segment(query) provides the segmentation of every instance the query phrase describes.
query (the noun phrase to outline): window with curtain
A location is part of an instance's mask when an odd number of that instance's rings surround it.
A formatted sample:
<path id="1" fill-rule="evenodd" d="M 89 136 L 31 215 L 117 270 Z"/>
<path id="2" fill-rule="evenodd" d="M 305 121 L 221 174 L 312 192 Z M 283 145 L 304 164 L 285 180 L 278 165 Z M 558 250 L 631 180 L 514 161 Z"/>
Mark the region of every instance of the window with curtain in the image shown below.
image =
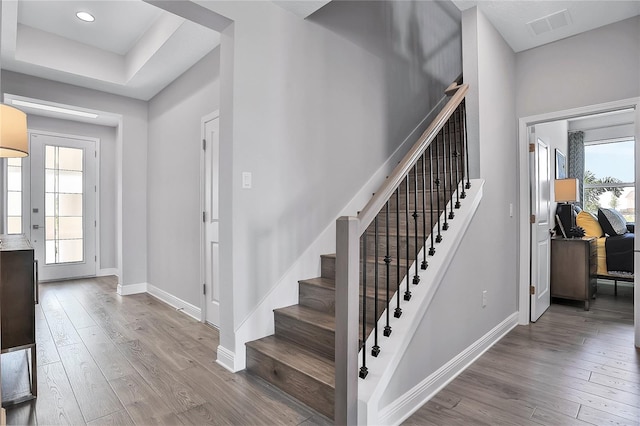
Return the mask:
<path id="1" fill-rule="evenodd" d="M 584 144 L 584 188 L 583 209 L 597 215 L 598 208 L 603 207 L 617 210 L 630 222 L 635 221 L 635 198 L 634 143 L 633 137 L 615 140 L 588 142 Z"/>

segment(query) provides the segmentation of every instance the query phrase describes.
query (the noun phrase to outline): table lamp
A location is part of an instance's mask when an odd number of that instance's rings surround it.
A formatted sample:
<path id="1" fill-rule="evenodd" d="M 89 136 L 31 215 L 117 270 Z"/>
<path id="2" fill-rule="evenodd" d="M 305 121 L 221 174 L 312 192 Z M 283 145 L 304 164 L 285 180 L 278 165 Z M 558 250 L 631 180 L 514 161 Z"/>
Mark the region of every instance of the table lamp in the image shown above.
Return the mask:
<path id="1" fill-rule="evenodd" d="M 573 211 L 573 203 L 580 200 L 579 195 L 580 191 L 578 178 L 568 178 L 566 179 L 559 179 L 554 181 L 554 189 L 555 201 L 558 203 L 556 213 L 560 219 L 565 230 L 568 231 L 575 226 Z"/>

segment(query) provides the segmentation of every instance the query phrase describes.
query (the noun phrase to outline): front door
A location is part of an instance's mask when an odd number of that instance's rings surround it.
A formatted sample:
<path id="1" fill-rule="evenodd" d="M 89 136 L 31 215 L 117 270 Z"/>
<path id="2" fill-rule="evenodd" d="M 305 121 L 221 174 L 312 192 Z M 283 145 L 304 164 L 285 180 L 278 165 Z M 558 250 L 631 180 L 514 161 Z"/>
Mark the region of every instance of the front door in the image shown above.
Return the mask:
<path id="1" fill-rule="evenodd" d="M 31 185 L 30 208 L 30 239 L 34 247 L 39 266 L 39 279 L 45 281 L 87 276 L 94 276 L 96 272 L 96 163 L 96 141 L 36 133 L 30 133 L 30 175 Z"/>
<path id="2" fill-rule="evenodd" d="M 219 208 L 218 204 L 219 178 L 218 168 L 219 164 L 219 117 L 214 115 L 204 121 L 204 138 L 203 145 L 204 153 L 203 200 L 204 242 L 203 253 L 204 257 L 205 301 L 205 321 L 215 326 L 219 326 L 220 309 L 219 305 L 220 295 L 219 264 Z"/>
<path id="3" fill-rule="evenodd" d="M 533 128 L 531 128 L 530 139 L 532 157 L 530 163 L 530 169 L 532 173 L 531 186 L 531 202 L 532 210 L 531 233 L 531 286 L 530 319 L 533 323 L 550 307 L 550 237 L 551 219 L 550 203 L 551 191 L 550 168 L 550 151 L 548 145 L 536 137 Z"/>

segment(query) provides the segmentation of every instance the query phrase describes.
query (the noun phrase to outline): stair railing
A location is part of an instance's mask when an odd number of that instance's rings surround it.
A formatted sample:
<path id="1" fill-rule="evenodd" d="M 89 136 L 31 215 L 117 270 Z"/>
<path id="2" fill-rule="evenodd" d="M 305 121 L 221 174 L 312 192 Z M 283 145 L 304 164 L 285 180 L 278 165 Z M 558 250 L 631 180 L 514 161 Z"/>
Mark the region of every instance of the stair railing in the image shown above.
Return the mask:
<path id="1" fill-rule="evenodd" d="M 411 299 L 410 279 L 412 263 L 414 267 L 412 283 L 417 286 L 420 281 L 419 270 L 428 268 L 427 256 L 435 256 L 437 243 L 443 240 L 442 231 L 446 231 L 470 185 L 465 103 L 468 84 L 453 83 L 445 92 L 450 98 L 444 107 L 357 217 L 340 217 L 336 224 L 336 287 L 335 310 L 336 320 L 335 345 L 335 424 L 357 425 L 358 377 L 365 379 L 368 373 L 366 362 L 368 355 L 366 344 L 369 330 L 374 333 L 374 342 L 370 354 L 375 357 L 384 349 L 378 338 L 379 303 L 384 302 L 386 307 L 383 336 L 390 336 L 392 332 L 389 322 L 390 310 L 397 319 L 402 315 L 401 298 L 401 282 L 406 275 L 406 287 L 402 297 L 405 303 Z M 370 273 L 369 281 L 373 281 L 373 323 L 368 327 L 368 277 Z M 379 226 L 384 226 L 384 238 L 379 238 Z M 360 348 L 362 351 L 362 363 L 358 369 Z M 373 253 L 373 268 L 367 265 Z M 422 261 L 418 259 L 420 251 L 424 251 Z M 374 248 L 367 253 L 367 247 L 371 243 Z M 381 274 L 378 262 L 383 263 Z M 400 232 L 406 232 L 403 239 Z"/>

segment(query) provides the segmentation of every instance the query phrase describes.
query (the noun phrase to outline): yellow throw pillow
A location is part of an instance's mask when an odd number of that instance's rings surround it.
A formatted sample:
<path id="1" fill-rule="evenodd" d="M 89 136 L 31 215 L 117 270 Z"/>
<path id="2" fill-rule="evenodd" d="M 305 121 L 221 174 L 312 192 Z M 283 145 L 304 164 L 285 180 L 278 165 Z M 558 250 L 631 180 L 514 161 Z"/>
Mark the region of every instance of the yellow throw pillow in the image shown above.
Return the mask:
<path id="1" fill-rule="evenodd" d="M 604 232 L 597 219 L 591 214 L 583 210 L 577 216 L 576 221 L 576 225 L 583 228 L 585 231 L 585 237 L 600 237 L 604 236 Z"/>

